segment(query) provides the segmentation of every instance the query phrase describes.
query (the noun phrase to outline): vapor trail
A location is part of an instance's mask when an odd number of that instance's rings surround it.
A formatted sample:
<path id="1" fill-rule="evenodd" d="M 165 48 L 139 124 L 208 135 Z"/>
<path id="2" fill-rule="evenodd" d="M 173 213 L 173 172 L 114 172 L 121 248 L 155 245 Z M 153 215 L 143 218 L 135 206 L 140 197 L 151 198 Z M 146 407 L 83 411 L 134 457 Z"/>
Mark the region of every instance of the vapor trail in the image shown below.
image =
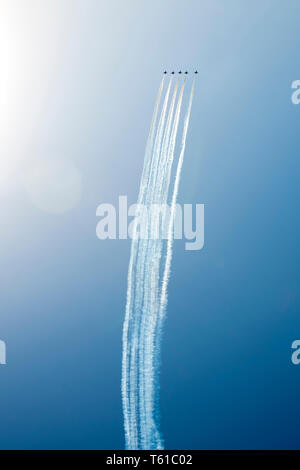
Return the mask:
<path id="1" fill-rule="evenodd" d="M 129 409 L 129 385 L 130 341 L 130 324 L 132 321 L 133 310 L 132 312 L 132 302 L 134 298 L 135 288 L 133 281 L 134 273 L 134 268 L 138 251 L 138 247 L 140 240 L 135 236 L 132 241 L 130 258 L 128 272 L 128 281 L 125 317 L 123 328 L 123 342 L 122 365 L 122 377 L 121 386 L 124 418 L 125 438 L 126 444 L 128 447 L 132 445 L 132 436 Z M 159 88 L 156 100 L 151 124 L 145 152 L 144 166 L 141 181 L 138 199 L 138 203 L 143 203 L 144 195 L 147 185 L 152 155 L 152 152 L 158 113 L 161 97 L 164 85 L 164 78 L 163 78 Z M 134 226 L 134 233 L 136 233 L 136 226 Z"/>
<path id="2" fill-rule="evenodd" d="M 138 247 L 135 270 L 136 282 L 136 292 L 134 304 L 134 316 L 132 330 L 130 357 L 130 370 L 129 374 L 130 388 L 130 398 L 129 396 L 132 435 L 134 438 L 134 447 L 138 448 L 140 440 L 139 430 L 141 429 L 141 423 L 138 423 L 139 416 L 138 415 L 140 395 L 139 392 L 141 386 L 138 381 L 139 379 L 138 368 L 139 354 L 139 339 L 142 333 L 140 332 L 142 318 L 141 317 L 142 310 L 141 305 L 144 288 L 145 253 L 147 248 L 148 240 L 140 240 Z M 164 127 L 171 84 L 170 80 L 164 99 L 156 134 L 148 179 L 144 195 L 144 204 L 148 205 L 151 201 L 151 195 L 152 187 L 155 183 L 158 163 L 157 162 L 159 158 Z"/>
<path id="3" fill-rule="evenodd" d="M 130 319 L 130 324 L 126 326 L 127 341 L 125 341 L 127 350 L 126 357 L 126 371 L 127 395 L 126 395 L 129 436 L 127 446 L 130 448 L 138 448 L 139 444 L 139 432 L 140 426 L 138 420 L 138 404 L 139 398 L 138 391 L 139 387 L 138 380 L 138 340 L 140 333 L 141 301 L 144 289 L 143 282 L 144 256 L 145 246 L 148 240 L 138 239 L 132 243 L 132 263 L 129 276 L 130 281 L 129 286 L 133 295 L 129 297 L 127 304 L 128 310 L 128 316 Z M 159 154 L 167 107 L 171 83 L 170 82 L 165 95 L 161 112 L 155 134 L 151 133 L 150 144 L 147 148 L 146 153 L 145 170 L 143 174 L 139 199 L 137 203 L 143 203 L 147 205 L 151 188 L 150 181 L 153 179 L 156 165 L 155 160 Z M 134 230 L 136 236 L 136 226 Z M 156 119 L 152 120 L 156 123 Z"/>
<path id="4" fill-rule="evenodd" d="M 164 315 L 165 310 L 167 302 L 167 290 L 168 282 L 170 275 L 170 270 L 172 257 L 173 243 L 173 238 L 174 218 L 175 212 L 178 193 L 179 185 L 181 173 L 185 150 L 187 133 L 190 119 L 193 98 L 195 85 L 195 79 L 194 79 L 189 102 L 187 113 L 185 118 L 184 125 L 182 141 L 180 154 L 178 162 L 174 186 L 171 205 L 171 213 L 169 225 L 168 235 L 167 250 L 165 266 L 162 284 L 160 307 L 160 315 Z"/>
<path id="5" fill-rule="evenodd" d="M 160 241 L 159 252 L 159 258 L 162 258 L 162 253 L 166 250 L 164 270 L 160 287 L 160 296 L 159 317 L 157 320 L 154 335 L 154 362 L 158 370 L 160 366 L 162 333 L 166 313 L 167 297 L 167 291 L 172 255 L 174 228 L 174 222 L 179 184 L 185 149 L 185 145 L 190 117 L 193 98 L 195 85 L 195 80 L 194 80 L 191 92 L 187 111 L 184 122 L 183 134 L 182 138 L 181 149 L 178 161 L 173 192 L 171 199 L 171 212 L 169 220 L 167 243 L 166 249 L 163 247 L 164 243 L 161 239 Z M 168 186 L 170 179 L 170 175 L 173 159 L 172 151 L 169 152 L 169 165 L 166 169 L 162 179 Z M 157 382 L 156 387 L 156 402 L 158 402 L 159 384 L 158 377 L 158 373 L 156 373 L 156 378 Z M 164 202 L 168 196 L 168 194 L 162 194 L 162 201 Z"/>
<path id="6" fill-rule="evenodd" d="M 144 365 L 140 370 L 143 374 L 144 385 L 139 391 L 144 397 L 140 404 L 141 410 L 145 417 L 145 426 L 142 431 L 142 440 L 143 448 L 162 448 L 162 440 L 155 417 L 155 407 L 156 401 L 155 394 L 157 390 L 155 386 L 156 369 L 154 350 L 154 333 L 156 329 L 159 312 L 159 299 L 160 247 L 162 242 L 161 238 L 155 239 L 150 238 L 148 245 L 147 260 L 145 267 L 145 276 L 144 283 L 145 287 L 143 313 L 143 329 L 140 338 L 140 363 Z M 164 138 L 165 144 L 162 150 L 159 173 L 157 183 L 154 187 L 152 193 L 152 203 L 162 203 L 161 192 L 161 186 L 163 185 L 166 196 L 169 190 L 169 181 L 165 180 L 163 172 L 166 162 L 171 163 L 174 157 L 174 151 L 183 96 L 185 82 L 183 82 L 179 96 L 172 128 L 171 127 L 171 120 L 173 112 L 172 108 L 173 102 L 171 102 L 169 117 L 169 121 L 167 124 Z M 158 222 L 159 213 L 159 205 L 157 210 L 152 213 L 151 221 L 155 227 Z M 175 88 L 173 95 L 174 101 L 177 93 L 177 88 Z"/>
<path id="7" fill-rule="evenodd" d="M 146 383 L 145 375 L 144 346 L 145 333 L 144 332 L 145 326 L 147 319 L 147 312 L 145 312 L 147 301 L 147 293 L 144 292 L 144 296 L 143 313 L 141 323 L 141 333 L 139 336 L 139 410 L 141 426 L 141 445 L 144 449 L 146 446 L 146 442 L 145 431 L 147 427 L 146 403 L 145 390 L 145 381 Z M 157 197 L 157 183 L 159 182 L 160 174 L 160 170 L 163 164 L 163 160 L 167 149 L 175 102 L 178 85 L 178 79 L 173 92 L 173 94 L 169 110 L 161 147 L 160 155 L 154 155 L 153 158 L 155 160 L 156 168 L 156 178 L 149 185 L 149 197 L 148 202 L 153 203 Z M 149 254 L 148 256 L 149 246 L 153 240 L 148 240 L 144 247 L 142 263 L 143 263 L 143 270 L 142 274 L 144 282 L 144 286 L 146 286 L 146 275 L 147 277 Z"/>
<path id="8" fill-rule="evenodd" d="M 173 235 L 173 226 L 177 196 L 195 83 L 193 83 L 188 109 L 184 123 L 182 140 L 171 203 L 167 243 L 163 242 L 161 232 L 156 239 L 152 239 L 150 232 L 152 225 L 147 227 L 148 239 L 142 239 L 137 236 L 137 224 L 134 225 L 134 237 L 132 241 L 128 273 L 128 284 L 125 317 L 123 329 L 122 392 L 126 448 L 131 449 L 162 449 L 163 443 L 159 428 L 158 407 L 158 380 L 161 331 L 167 303 L 167 288 L 172 257 Z M 169 97 L 173 79 L 170 79 L 159 115 L 160 104 L 164 83 L 162 79 L 157 97 L 145 153 L 145 157 L 138 199 L 138 206 L 142 204 L 148 208 L 157 203 L 149 221 L 155 225 L 159 222 L 160 212 L 159 205 L 167 203 L 169 193 L 170 179 L 174 156 L 184 90 L 185 79 L 181 87 L 175 111 L 178 83 L 176 83 L 168 109 Z M 166 252 L 165 258 L 162 258 L 164 244 Z M 164 274 L 161 282 L 160 272 Z M 161 260 L 165 260 L 164 267 Z"/>

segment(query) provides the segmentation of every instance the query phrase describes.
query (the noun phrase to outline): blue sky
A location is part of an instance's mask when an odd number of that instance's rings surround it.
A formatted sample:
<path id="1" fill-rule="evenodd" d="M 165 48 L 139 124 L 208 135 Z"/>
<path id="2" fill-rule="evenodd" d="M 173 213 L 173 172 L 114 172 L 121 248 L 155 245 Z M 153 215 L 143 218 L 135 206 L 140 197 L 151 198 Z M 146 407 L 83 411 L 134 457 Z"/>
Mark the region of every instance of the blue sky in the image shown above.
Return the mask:
<path id="1" fill-rule="evenodd" d="M 120 387 L 122 330 L 130 240 L 99 241 L 96 237 L 96 208 L 101 202 L 117 203 L 119 195 L 128 195 L 129 203 L 136 201 L 146 139 L 156 92 L 163 70 L 199 69 L 178 202 L 205 204 L 205 246 L 200 252 L 186 251 L 182 242 L 175 242 L 167 319 L 163 341 L 161 381 L 162 428 L 167 448 L 298 448 L 297 430 L 300 417 L 299 398 L 300 370 L 291 363 L 291 343 L 300 337 L 299 316 L 299 231 L 298 204 L 300 107 L 291 103 L 291 83 L 299 78 L 299 4 L 296 0 L 202 1 L 62 1 L 1 1 L 0 14 L 2 78 L 0 106 L 1 287 L 0 339 L 7 343 L 7 365 L 0 367 L 0 447 L 6 449 L 90 449 L 115 449 L 124 447 Z M 50 183 L 42 170 L 51 162 L 69 191 L 59 192 L 52 211 L 39 200 L 39 191 Z M 31 175 L 38 167 L 40 178 L 33 188 Z M 61 165 L 72 173 L 72 179 L 64 179 Z"/>

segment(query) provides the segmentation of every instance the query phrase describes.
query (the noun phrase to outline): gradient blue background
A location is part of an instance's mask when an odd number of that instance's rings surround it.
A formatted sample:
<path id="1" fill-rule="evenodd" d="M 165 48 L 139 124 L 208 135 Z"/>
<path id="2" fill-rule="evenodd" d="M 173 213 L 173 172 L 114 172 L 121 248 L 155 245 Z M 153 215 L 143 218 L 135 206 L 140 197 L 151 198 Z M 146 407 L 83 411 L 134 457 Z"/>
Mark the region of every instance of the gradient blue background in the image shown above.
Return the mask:
<path id="1" fill-rule="evenodd" d="M 103 202 L 117 203 L 118 195 L 127 194 L 131 204 L 136 200 L 144 150 L 155 97 L 163 69 L 199 70 L 179 197 L 179 203 L 205 203 L 205 247 L 199 252 L 185 252 L 183 242 L 175 242 L 161 373 L 161 416 L 166 448 L 215 449 L 299 448 L 300 401 L 300 368 L 291 363 L 291 342 L 300 338 L 299 281 L 299 144 L 300 108 L 291 103 L 291 82 L 300 78 L 299 59 L 300 38 L 299 29 L 300 3 L 296 0 L 231 0 L 75 1 L 0 0 L 1 17 L 15 40 L 12 54 L 20 54 L 21 64 L 9 79 L 16 93 L 11 134 L 1 151 L 4 162 L 12 157 L 17 142 L 19 159 L 8 185 L 1 186 L 1 301 L 0 338 L 7 342 L 7 366 L 0 366 L 0 448 L 5 449 L 115 449 L 124 447 L 120 391 L 121 341 L 130 241 L 101 241 L 96 238 L 96 207 Z M 62 155 L 77 167 L 82 177 L 82 200 L 71 210 L 63 214 L 49 214 L 33 206 L 20 182 L 33 155 L 40 160 L 49 155 Z"/>

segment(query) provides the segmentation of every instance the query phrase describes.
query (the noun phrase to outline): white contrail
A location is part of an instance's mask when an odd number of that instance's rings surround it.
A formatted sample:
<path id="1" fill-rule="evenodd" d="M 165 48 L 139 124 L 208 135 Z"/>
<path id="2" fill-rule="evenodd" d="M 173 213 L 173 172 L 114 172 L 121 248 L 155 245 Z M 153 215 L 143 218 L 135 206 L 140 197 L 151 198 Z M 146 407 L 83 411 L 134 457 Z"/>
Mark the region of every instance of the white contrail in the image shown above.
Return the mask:
<path id="1" fill-rule="evenodd" d="M 139 239 L 135 237 L 132 241 L 131 250 L 128 273 L 128 281 L 125 317 L 123 328 L 123 342 L 122 365 L 122 378 L 121 385 L 123 406 L 125 435 L 126 446 L 130 446 L 132 433 L 131 434 L 129 407 L 129 371 L 130 353 L 129 349 L 130 321 L 132 321 L 132 301 L 134 297 L 134 293 L 133 278 L 135 261 L 137 256 Z M 145 152 L 145 158 L 138 199 L 139 204 L 143 201 L 149 175 L 149 171 L 151 162 L 154 138 L 159 107 L 164 84 L 164 77 L 161 82 L 156 100 Z M 136 231 L 136 225 L 134 228 L 134 234 Z"/>
<path id="2" fill-rule="evenodd" d="M 156 101 L 154 110 L 151 124 L 147 143 L 145 153 L 145 157 L 144 164 L 141 181 L 139 195 L 138 199 L 138 203 L 142 203 L 144 199 L 145 191 L 146 190 L 149 177 L 149 174 L 152 157 L 152 152 L 153 148 L 154 140 L 156 125 L 161 97 L 164 85 L 164 78 L 163 78 L 160 85 Z"/>
<path id="3" fill-rule="evenodd" d="M 140 337 L 141 344 L 140 353 L 140 363 L 142 366 L 140 372 L 143 376 L 144 383 L 140 392 L 145 396 L 140 403 L 142 413 L 145 417 L 145 424 L 142 436 L 142 440 L 143 448 L 162 448 L 162 440 L 159 433 L 158 426 L 154 419 L 155 405 L 155 377 L 156 373 L 154 361 L 154 334 L 157 324 L 159 304 L 159 295 L 160 247 L 162 240 L 159 239 L 155 240 L 150 239 L 148 245 L 147 262 L 145 266 L 145 275 L 144 284 L 145 286 L 143 314 L 143 327 Z M 179 121 L 185 81 L 181 87 L 174 120 L 171 130 L 170 122 L 173 114 L 171 101 L 169 119 L 164 137 L 165 145 L 162 150 L 159 172 L 157 183 L 154 187 L 152 193 L 152 203 L 157 202 L 161 203 L 161 195 L 160 193 L 161 185 L 164 185 L 164 192 L 168 195 L 169 182 L 160 180 L 163 178 L 163 170 L 166 160 L 173 161 L 175 144 Z M 159 206 L 157 211 L 152 213 L 154 227 L 158 221 L 159 213 Z M 175 88 L 173 95 L 175 101 L 174 94 L 178 93 Z M 169 143 L 168 147 L 165 142 Z"/>
<path id="4" fill-rule="evenodd" d="M 174 186 L 173 193 L 171 200 L 171 211 L 168 229 L 168 235 L 163 280 L 158 289 L 161 294 L 160 301 L 159 313 L 153 333 L 154 339 L 154 356 L 153 360 L 156 367 L 156 371 L 155 375 L 156 379 L 156 394 L 155 401 L 158 402 L 159 387 L 158 374 L 160 363 L 162 332 L 166 309 L 167 299 L 167 286 L 169 277 L 172 254 L 174 220 L 176 207 L 176 203 L 182 166 L 185 148 L 185 144 L 190 116 L 195 82 L 194 82 L 191 92 L 188 109 L 186 115 L 184 123 L 182 142 L 180 154 L 178 161 Z M 162 176 L 162 180 L 165 186 L 163 186 L 161 200 L 163 205 L 167 201 L 168 189 L 166 193 L 166 188 L 169 189 L 170 177 L 174 154 L 174 149 L 170 148 L 169 153 L 168 163 L 164 171 L 164 175 Z M 162 264 L 161 259 L 163 248 L 165 241 L 160 240 L 158 251 L 159 263 Z M 175 148 L 175 142 L 171 145 Z"/>
<path id="5" fill-rule="evenodd" d="M 152 203 L 155 186 L 157 178 L 158 167 L 159 165 L 161 153 L 161 148 L 163 140 L 164 134 L 164 129 L 165 121 L 167 113 L 167 108 L 171 86 L 172 84 L 172 77 L 169 82 L 168 89 L 167 89 L 164 102 L 159 125 L 157 131 L 157 137 L 154 150 L 153 157 L 151 163 L 151 168 L 150 177 L 148 181 L 149 184 L 148 187 L 149 190 L 145 201 L 147 205 Z"/>
<path id="6" fill-rule="evenodd" d="M 138 344 L 141 310 L 141 301 L 143 293 L 143 275 L 141 272 L 144 268 L 144 262 L 143 262 L 146 240 L 133 241 L 133 252 L 130 281 L 132 281 L 130 285 L 131 291 L 135 289 L 128 304 L 130 308 L 129 315 L 131 318 L 130 327 L 127 333 L 126 355 L 127 377 L 127 387 L 128 393 L 126 398 L 128 407 L 129 426 L 130 430 L 128 444 L 128 448 L 138 448 L 139 437 L 138 408 L 138 398 L 137 391 L 139 387 L 138 380 Z M 162 109 L 158 125 L 156 130 L 155 139 L 150 139 L 152 146 L 148 147 L 150 154 L 149 164 L 146 164 L 143 181 L 141 187 L 141 202 L 148 202 L 148 195 L 150 191 L 150 186 L 149 182 L 152 177 L 155 165 L 154 159 L 159 153 L 167 108 L 168 99 L 170 88 L 170 83 L 166 92 Z M 147 151 L 146 159 L 149 156 Z M 128 335 L 131 337 L 128 342 Z"/>
<path id="7" fill-rule="evenodd" d="M 136 293 L 133 307 L 134 315 L 132 330 L 130 357 L 130 370 L 129 374 L 130 386 L 130 394 L 129 399 L 131 424 L 134 448 L 138 448 L 139 444 L 139 431 L 140 427 L 138 422 L 139 416 L 138 410 L 139 394 L 139 389 L 140 389 L 138 369 L 139 356 L 139 339 L 141 335 L 140 329 L 142 312 L 142 302 L 144 287 L 144 279 L 145 259 L 148 241 L 146 240 L 140 240 L 138 247 L 138 251 L 136 260 L 135 269 Z M 155 184 L 157 161 L 159 159 L 164 127 L 171 84 L 171 79 L 170 81 L 165 96 L 156 134 L 148 179 L 143 201 L 146 205 L 152 202 L 150 194 L 152 190 L 152 185 Z"/>
<path id="8" fill-rule="evenodd" d="M 159 256 L 161 240 L 150 240 L 148 245 L 147 262 L 145 265 L 145 295 L 143 311 L 143 332 L 140 336 L 140 369 L 141 381 L 139 389 L 141 397 L 140 404 L 141 414 L 144 418 L 145 423 L 142 434 L 141 432 L 143 448 L 162 448 L 162 441 L 160 437 L 157 425 L 154 419 L 156 386 L 155 388 L 156 374 L 154 359 L 153 332 L 155 331 L 158 316 L 159 298 L 159 270 L 160 272 Z M 151 201 L 161 203 L 162 200 L 160 194 L 165 163 L 170 152 L 174 152 L 174 147 L 173 143 L 176 138 L 182 98 L 183 92 L 183 85 L 181 91 L 175 117 L 171 132 L 171 123 L 177 90 L 177 82 L 173 95 L 170 107 L 159 164 L 157 183 L 153 188 Z M 154 227 L 157 224 L 159 215 L 159 209 L 152 213 Z M 163 189 L 168 193 L 168 183 Z M 172 144 L 168 145 L 171 140 Z"/>
<path id="9" fill-rule="evenodd" d="M 174 186 L 171 204 L 171 213 L 170 217 L 168 235 L 167 250 L 165 266 L 161 290 L 160 313 L 163 317 L 167 302 L 167 289 L 170 272 L 171 262 L 172 258 L 173 240 L 174 216 L 175 214 L 176 204 L 178 192 L 181 173 L 185 149 L 186 144 L 186 140 L 190 117 L 193 98 L 195 85 L 195 79 L 194 79 L 189 102 L 187 113 L 185 118 L 184 125 L 182 141 L 180 154 L 178 162 Z"/>
<path id="10" fill-rule="evenodd" d="M 144 449 L 146 445 L 146 439 L 144 431 L 146 430 L 147 425 L 147 421 L 145 397 L 145 387 L 144 348 L 144 342 L 145 336 L 144 331 L 147 318 L 147 293 L 145 293 L 143 311 L 140 328 L 141 328 L 139 339 L 140 339 L 139 346 L 139 404 L 141 428 L 141 445 Z M 159 183 L 160 171 L 163 161 L 164 155 L 167 149 L 170 131 L 178 85 L 178 81 L 177 81 L 173 94 L 169 110 L 160 153 L 159 158 L 159 162 L 157 166 L 157 174 L 156 181 L 151 182 L 148 189 L 152 192 L 149 196 L 149 202 L 153 203 L 155 200 L 157 192 L 157 183 Z M 153 241 L 149 240 L 148 244 L 144 246 L 143 261 L 142 259 L 143 271 L 142 275 L 143 279 L 143 284 L 146 285 L 146 279 L 148 267 L 146 261 L 149 260 L 149 244 Z"/>
<path id="11" fill-rule="evenodd" d="M 162 283 L 160 281 L 163 242 L 161 232 L 156 240 L 151 239 L 151 222 L 148 228 L 148 239 L 144 240 L 136 237 L 137 227 L 134 225 L 134 238 L 132 242 L 128 273 L 127 301 L 123 331 L 122 388 L 126 449 L 162 449 L 163 445 L 160 433 L 157 414 L 159 354 L 162 322 L 167 304 L 167 288 L 172 257 L 173 235 L 173 225 L 177 196 L 194 89 L 193 83 L 187 114 L 184 123 L 182 142 L 173 191 L 164 269 Z M 155 106 L 145 153 L 145 159 L 137 204 L 145 204 L 148 208 L 155 203 L 159 205 L 166 203 L 168 199 L 171 171 L 173 162 L 185 81 L 183 82 L 174 114 L 178 83 L 176 83 L 168 111 L 168 103 L 172 82 L 171 78 L 166 91 L 159 119 L 157 124 L 158 114 L 164 81 L 161 82 Z M 151 215 L 154 228 L 160 219 L 159 207 Z"/>
<path id="12" fill-rule="evenodd" d="M 157 200 L 163 205 L 167 203 L 170 183 L 170 173 L 174 158 L 174 154 L 182 103 L 185 81 L 185 78 L 181 87 L 172 128 L 167 140 L 168 144 L 166 149 L 160 170 L 158 194 Z M 151 331 L 144 335 L 145 338 L 151 338 L 151 348 L 153 352 L 151 358 L 152 363 L 159 369 L 159 352 L 155 355 L 157 346 L 154 346 L 156 331 L 158 328 L 159 306 L 160 300 L 160 288 L 159 284 L 161 267 L 161 258 L 163 246 L 165 242 L 161 237 L 157 240 L 153 240 L 152 242 L 155 246 L 156 253 L 149 256 L 150 260 L 156 257 L 157 263 L 157 270 L 155 278 L 155 287 L 152 283 L 151 292 L 156 292 L 156 298 L 152 301 L 156 304 L 152 311 L 155 311 L 155 322 L 152 326 Z M 159 385 L 158 374 L 154 374 L 153 380 L 157 383 L 153 383 L 153 393 L 158 396 L 159 390 Z M 158 397 L 154 396 L 150 402 L 152 407 L 157 406 Z M 166 215 L 162 217 L 161 223 L 161 227 L 163 231 L 166 221 Z M 156 218 L 154 225 L 159 222 Z M 149 411 L 151 415 L 151 408 Z"/>
<path id="13" fill-rule="evenodd" d="M 179 121 L 181 110 L 183 95 L 186 79 L 184 79 L 181 87 L 174 119 L 172 130 L 168 140 L 168 145 L 167 149 L 161 170 L 160 182 L 159 195 L 159 200 L 166 203 L 169 191 L 170 177 L 170 173 L 174 157 L 175 146 L 178 129 Z"/>

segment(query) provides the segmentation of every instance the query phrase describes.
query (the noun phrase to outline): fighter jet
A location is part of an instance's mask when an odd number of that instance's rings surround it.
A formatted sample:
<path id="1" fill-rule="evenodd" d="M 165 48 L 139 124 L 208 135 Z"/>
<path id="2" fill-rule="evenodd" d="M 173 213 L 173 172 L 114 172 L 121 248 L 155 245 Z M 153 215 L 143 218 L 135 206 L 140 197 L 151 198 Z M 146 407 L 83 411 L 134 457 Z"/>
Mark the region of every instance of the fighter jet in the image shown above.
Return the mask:
<path id="1" fill-rule="evenodd" d="M 174 74 L 176 72 L 172 71 L 171 74 Z"/>
<path id="2" fill-rule="evenodd" d="M 198 74 L 198 71 L 197 70 L 193 73 Z"/>
<path id="3" fill-rule="evenodd" d="M 181 70 L 177 73 L 181 74 L 183 72 Z"/>
<path id="4" fill-rule="evenodd" d="M 164 74 L 167 74 L 167 71 L 164 71 Z"/>
<path id="5" fill-rule="evenodd" d="M 185 70 L 185 74 L 188 74 L 187 70 L 186 72 Z"/>

